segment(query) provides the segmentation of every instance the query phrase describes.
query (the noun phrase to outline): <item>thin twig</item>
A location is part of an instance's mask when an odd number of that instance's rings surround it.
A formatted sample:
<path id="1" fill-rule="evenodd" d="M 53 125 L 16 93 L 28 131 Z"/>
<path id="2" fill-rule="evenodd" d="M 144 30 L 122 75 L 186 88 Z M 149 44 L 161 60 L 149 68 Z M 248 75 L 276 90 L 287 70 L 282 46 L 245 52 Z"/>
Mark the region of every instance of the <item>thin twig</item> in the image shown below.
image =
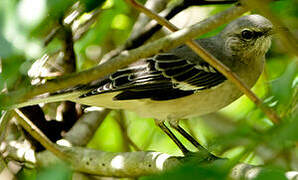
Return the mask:
<path id="1" fill-rule="evenodd" d="M 110 109 L 106 109 L 102 108 L 104 109 L 85 113 L 76 123 L 63 137 L 67 140 L 72 144 L 76 146 L 85 146 L 90 140 L 100 125 L 109 113 L 111 111 Z"/>
<path id="2" fill-rule="evenodd" d="M 196 6 L 209 5 L 218 4 L 216 5 L 223 4 L 231 4 L 237 2 L 237 0 L 230 0 L 218 1 L 214 0 L 210 1 L 200 0 L 193 1 L 187 0 L 181 0 L 183 1 L 178 1 L 171 6 L 170 6 L 158 14 L 168 20 L 169 20 L 179 13 L 183 10 L 186 9 L 191 6 Z M 155 21 L 154 21 L 149 23 L 144 27 L 143 28 L 143 32 L 139 33 L 137 36 L 133 36 L 128 39 L 124 46 L 121 50 L 127 50 L 136 48 L 141 45 L 145 42 L 155 33 L 163 27 Z M 110 54 L 113 55 L 114 51 Z M 150 9 L 152 8 L 147 8 Z"/>
<path id="3" fill-rule="evenodd" d="M 144 42 L 154 34 L 155 33 L 152 33 L 145 38 L 140 34 L 144 34 L 144 30 L 147 25 L 150 24 L 150 18 L 145 15 L 141 13 L 135 23 L 132 29 L 131 33 L 129 37 L 123 45 L 112 50 L 105 54 L 101 59 L 100 63 L 106 62 L 108 60 L 119 55 L 122 51 L 139 47 L 139 46 L 132 42 L 137 42 L 142 41 Z M 156 12 L 159 12 L 165 8 L 167 3 L 170 0 L 147 0 L 145 4 L 145 6 L 152 10 Z M 133 47 L 134 48 L 129 48 L 129 46 Z M 142 44 L 137 43 L 137 44 L 142 45 Z"/>
<path id="4" fill-rule="evenodd" d="M 120 127 L 122 134 L 124 140 L 126 144 L 124 148 L 128 150 L 130 149 L 126 147 L 126 145 L 130 145 L 132 146 L 134 150 L 138 151 L 142 151 L 141 150 L 132 140 L 128 135 L 128 130 L 127 132 L 128 128 L 127 130 L 126 120 L 123 110 L 121 110 L 117 111 L 117 113 L 116 120 Z"/>
<path id="5" fill-rule="evenodd" d="M 147 16 L 144 14 L 140 13 L 137 20 L 134 25 L 130 36 L 128 40 L 125 42 L 128 42 L 134 39 L 140 34 L 140 32 L 144 30 L 144 26 L 146 26 L 151 19 Z M 153 11 L 158 13 L 159 12 L 165 8 L 169 0 L 147 0 L 146 4 L 145 2 L 145 7 L 152 10 Z"/>
<path id="6" fill-rule="evenodd" d="M 91 14 L 90 12 L 90 16 L 88 20 L 82 24 L 81 24 L 77 27 L 74 29 L 72 29 L 73 33 L 73 40 L 76 41 L 78 40 L 86 34 L 89 30 L 91 25 L 93 25 L 96 21 L 98 17 L 102 12 L 104 10 L 97 8 L 99 9 L 95 9 Z"/>
<path id="7" fill-rule="evenodd" d="M 8 168 L 6 163 L 5 162 L 5 161 L 1 153 L 0 154 L 0 175 L 4 169 Z"/>
<path id="8" fill-rule="evenodd" d="M 123 114 L 122 110 L 115 111 L 115 113 L 116 113 L 114 117 L 114 118 L 118 124 L 119 125 L 122 137 L 122 142 L 123 140 L 122 146 L 123 152 L 130 152 L 132 151 L 129 145 L 130 145 L 129 138 L 127 132 L 127 127 L 124 120 L 123 115 Z"/>
<path id="9" fill-rule="evenodd" d="M 270 120 L 276 124 L 280 121 L 279 118 L 275 112 L 271 109 L 265 106 L 261 99 L 259 99 L 239 77 L 226 66 L 211 54 L 204 49 L 198 44 L 194 41 L 186 41 L 185 44 L 187 45 L 196 53 L 212 66 L 215 68 L 231 81 L 246 95 L 268 116 Z M 166 27 L 170 30 L 174 32 L 179 30 L 176 26 L 171 23 L 164 18 L 153 12 L 142 5 L 138 3 L 134 0 L 125 0 L 130 4 L 136 9 L 144 13 L 148 16 L 157 21 L 162 25 Z"/>
<path id="10" fill-rule="evenodd" d="M 103 56 L 101 62 L 104 62 L 120 54 L 122 51 L 136 48 L 142 45 L 148 40 L 158 31 L 163 27 L 155 21 L 153 20 L 148 23 L 145 23 L 148 25 L 144 26 L 144 20 L 142 23 L 138 23 L 139 19 L 138 18 L 137 24 L 143 24 L 143 26 L 141 26 L 142 30 L 137 33 L 134 33 L 134 28 L 130 36 L 127 40 L 124 45 L 118 48 L 111 51 Z M 230 4 L 238 2 L 237 0 L 221 0 L 215 1 L 217 0 L 207 1 L 203 0 L 197 1 L 181 0 L 183 1 L 178 1 L 170 5 L 165 9 L 158 14 L 163 17 L 168 20 L 169 20 L 179 13 L 185 9 L 186 9 L 191 6 L 213 5 L 215 4 L 217 5 L 221 5 Z M 148 0 L 145 5 L 148 9 L 153 9 L 151 8 L 146 6 Z M 154 3 L 158 3 L 158 1 L 154 0 Z M 155 11 L 153 12 L 157 12 L 159 11 Z"/>
<path id="11" fill-rule="evenodd" d="M 2 117 L 0 117 L 0 143 L 4 141 L 3 140 L 5 139 L 5 136 L 7 125 L 12 116 L 12 112 L 10 111 L 5 111 L 2 115 Z"/>
<path id="12" fill-rule="evenodd" d="M 44 41 L 44 46 L 46 46 L 55 38 L 58 33 L 62 28 L 62 26 L 60 25 L 56 26 L 58 27 L 54 27 L 51 31 L 46 37 Z"/>
<path id="13" fill-rule="evenodd" d="M 17 119 L 19 124 L 32 136 L 41 143 L 44 147 L 50 151 L 58 157 L 64 160 L 68 160 L 69 159 L 68 155 L 59 150 L 59 146 L 51 142 L 36 126 L 18 109 L 13 110 L 16 112 L 18 118 Z"/>

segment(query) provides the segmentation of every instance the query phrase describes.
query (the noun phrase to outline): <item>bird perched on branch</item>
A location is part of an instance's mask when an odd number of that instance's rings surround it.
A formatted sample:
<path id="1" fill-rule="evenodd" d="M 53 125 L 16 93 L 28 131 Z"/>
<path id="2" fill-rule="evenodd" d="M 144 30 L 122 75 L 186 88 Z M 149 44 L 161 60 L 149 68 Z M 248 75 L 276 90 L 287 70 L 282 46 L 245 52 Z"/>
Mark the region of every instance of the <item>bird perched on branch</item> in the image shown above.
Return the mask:
<path id="1" fill-rule="evenodd" d="M 142 116 L 155 118 L 157 123 L 174 141 L 185 154 L 187 150 L 176 138 L 164 124 L 164 121 L 169 121 L 170 125 L 177 130 L 197 147 L 202 148 L 192 137 L 179 126 L 178 121 L 182 119 L 214 112 L 230 104 L 242 95 L 239 89 L 224 76 L 213 67 L 207 63 L 189 48 L 183 45 L 165 53 L 161 53 L 149 58 L 141 59 L 127 67 L 119 70 L 101 80 L 69 90 L 55 94 L 44 99 L 37 99 L 15 106 L 17 107 L 34 104 L 42 102 L 50 102 L 68 100 L 87 105 L 94 106 L 105 107 L 113 109 L 123 109 L 136 112 Z M 228 67 L 241 78 L 247 86 L 252 87 L 256 82 L 263 70 L 265 55 L 270 46 L 273 27 L 270 21 L 259 15 L 248 15 L 237 19 L 228 24 L 218 35 L 203 39 L 196 40 L 197 43 Z"/>

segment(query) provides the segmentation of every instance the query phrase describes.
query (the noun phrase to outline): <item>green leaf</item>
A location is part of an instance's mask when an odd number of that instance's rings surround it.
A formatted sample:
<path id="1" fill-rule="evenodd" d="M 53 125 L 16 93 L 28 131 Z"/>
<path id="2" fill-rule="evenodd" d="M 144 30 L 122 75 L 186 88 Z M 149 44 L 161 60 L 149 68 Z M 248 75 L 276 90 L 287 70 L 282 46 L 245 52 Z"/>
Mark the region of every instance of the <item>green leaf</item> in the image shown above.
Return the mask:
<path id="1" fill-rule="evenodd" d="M 223 179 L 227 178 L 230 170 L 229 165 L 228 167 L 226 162 L 221 160 L 217 160 L 210 164 L 203 164 L 199 165 L 198 163 L 194 161 L 186 163 L 177 168 L 174 169 L 160 175 L 151 176 L 147 177 L 141 178 L 141 180 L 167 180 L 165 179 L 177 180 L 186 179 L 184 180 L 193 179 L 202 179 L 206 180 L 210 179 Z"/>
<path id="2" fill-rule="evenodd" d="M 36 179 L 36 169 L 34 169 L 22 168 L 17 174 L 17 179 L 24 180 L 29 180 Z"/>
<path id="3" fill-rule="evenodd" d="M 293 93 L 294 88 L 293 85 L 294 80 L 296 77 L 298 73 L 298 65 L 296 61 L 291 61 L 293 62 L 289 63 L 285 71 L 280 77 L 276 79 L 271 82 L 272 95 L 278 100 L 278 104 L 282 106 L 284 106 L 288 104 L 289 103 Z"/>
<path id="4" fill-rule="evenodd" d="M 63 164 L 56 164 L 43 169 L 37 173 L 36 178 L 36 179 L 41 180 L 71 180 L 72 171 L 71 171 L 69 167 Z"/>
<path id="5" fill-rule="evenodd" d="M 275 168 L 269 168 L 265 167 L 267 168 L 263 168 L 261 172 L 258 174 L 256 178 L 253 179 L 257 180 L 287 180 L 286 175 L 285 177 L 285 172 Z"/>
<path id="6" fill-rule="evenodd" d="M 52 19 L 57 19 L 61 18 L 68 9 L 70 7 L 77 1 L 73 0 L 48 0 L 47 3 L 49 17 Z"/>

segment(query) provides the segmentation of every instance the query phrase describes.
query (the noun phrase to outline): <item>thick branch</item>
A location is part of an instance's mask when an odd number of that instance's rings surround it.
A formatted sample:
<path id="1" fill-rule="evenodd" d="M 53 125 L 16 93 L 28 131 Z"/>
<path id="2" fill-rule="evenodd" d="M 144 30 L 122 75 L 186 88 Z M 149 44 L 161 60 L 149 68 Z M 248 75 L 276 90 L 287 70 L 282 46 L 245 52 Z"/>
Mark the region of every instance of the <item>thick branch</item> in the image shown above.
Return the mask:
<path id="1" fill-rule="evenodd" d="M 18 146 L 12 147 L 9 142 L 9 147 L 6 148 L 9 157 L 14 157 L 15 160 L 26 161 L 42 166 L 47 166 L 52 163 L 56 163 L 59 159 L 56 156 L 69 163 L 75 171 L 95 175 L 119 177 L 136 177 L 155 174 L 177 166 L 180 164 L 180 160 L 188 157 L 176 157 L 158 152 L 136 152 L 114 153 L 78 147 L 65 147 L 56 145 L 52 143 L 32 124 L 28 121 L 26 117 L 16 110 L 23 120 L 19 120 L 20 124 L 34 137 L 40 141 L 46 148 L 52 152 L 46 151 L 36 154 L 35 158 L 32 156 L 32 150 L 28 149 L 28 154 L 24 151 L 20 157 Z M 257 178 L 258 174 L 261 172 L 262 168 L 245 164 L 241 164 L 236 166 L 232 169 L 231 176 L 232 179 L 239 179 L 248 178 L 252 179 Z M 289 175 L 298 174 L 297 172 L 289 172 L 285 175 Z"/>
<path id="2" fill-rule="evenodd" d="M 62 147 L 65 153 L 66 152 L 73 155 L 73 160 L 71 163 L 74 170 L 95 175 L 119 177 L 137 177 L 147 175 L 151 175 L 163 172 L 168 169 L 175 167 L 181 164 L 180 161 L 183 161 L 183 157 L 177 157 L 158 152 L 132 152 L 120 153 L 104 152 L 96 150 L 73 147 L 72 148 Z M 26 157 L 32 157 L 27 155 L 27 152 L 24 152 L 22 157 L 17 155 L 18 149 L 14 147 L 9 147 L 8 153 L 9 153 L 11 157 L 19 158 L 15 160 L 22 162 L 27 162 L 30 164 L 34 163 L 41 167 L 48 166 L 51 164 L 59 162 L 59 159 L 51 153 L 47 151 L 35 154 L 35 158 L 36 162 L 32 162 L 32 158 L 27 160 Z M 265 168 L 242 163 L 240 163 L 233 167 L 230 172 L 230 179 L 240 180 L 241 179 L 257 179 L 262 170 L 269 170 Z M 285 172 L 285 176 L 289 179 L 293 180 L 298 179 L 298 172 L 294 171 Z"/>

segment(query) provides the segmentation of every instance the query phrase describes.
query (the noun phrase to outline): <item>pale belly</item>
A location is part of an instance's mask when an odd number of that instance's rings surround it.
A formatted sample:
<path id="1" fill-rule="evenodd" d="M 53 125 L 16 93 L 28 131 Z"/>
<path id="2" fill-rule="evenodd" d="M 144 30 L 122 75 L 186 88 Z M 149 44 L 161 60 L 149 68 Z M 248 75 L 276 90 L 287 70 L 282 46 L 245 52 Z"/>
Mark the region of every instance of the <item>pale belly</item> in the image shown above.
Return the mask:
<path id="1" fill-rule="evenodd" d="M 240 97 L 242 93 L 238 89 L 236 86 L 228 81 L 225 81 L 224 83 L 212 89 L 206 90 L 202 92 L 198 92 L 192 95 L 180 98 L 174 100 L 162 101 L 154 101 L 149 99 L 135 100 L 131 100 L 113 101 L 112 97 L 118 93 L 107 94 L 103 94 L 75 100 L 76 102 L 93 106 L 107 107 L 113 109 L 123 109 L 135 112 L 143 117 L 150 117 L 162 120 L 169 119 L 178 119 L 201 115 L 216 111 L 226 106 Z"/>

